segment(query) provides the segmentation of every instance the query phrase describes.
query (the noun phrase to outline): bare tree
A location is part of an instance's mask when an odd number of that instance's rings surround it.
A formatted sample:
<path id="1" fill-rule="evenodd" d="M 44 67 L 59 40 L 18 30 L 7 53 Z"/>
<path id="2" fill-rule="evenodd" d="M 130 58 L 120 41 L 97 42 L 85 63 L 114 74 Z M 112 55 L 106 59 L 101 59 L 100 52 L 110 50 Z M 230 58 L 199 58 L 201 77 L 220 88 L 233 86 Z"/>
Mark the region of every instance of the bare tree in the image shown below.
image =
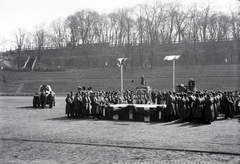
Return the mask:
<path id="1" fill-rule="evenodd" d="M 107 15 L 106 14 L 102 14 L 101 17 L 101 26 L 99 32 L 100 30 L 100 35 L 102 39 L 101 38 L 102 42 L 107 43 L 111 43 L 111 25 Z"/>
<path id="2" fill-rule="evenodd" d="M 65 22 L 61 19 L 60 18 L 58 19 L 53 21 L 51 26 L 52 28 L 51 38 L 52 42 L 56 48 L 62 48 L 65 44 L 66 46 L 66 29 Z"/>
<path id="3" fill-rule="evenodd" d="M 120 40 L 118 36 L 120 32 L 120 29 L 118 21 L 119 14 L 117 14 L 113 12 L 111 13 L 109 13 L 108 16 L 110 24 L 110 32 L 109 30 L 111 45 L 115 45 L 114 46 L 113 56 L 117 56 L 118 54 L 117 50 L 116 49 L 118 43 L 119 45 L 118 41 Z"/>
<path id="4" fill-rule="evenodd" d="M 217 14 L 213 14 L 209 16 L 209 22 L 207 27 L 209 34 L 209 38 L 211 41 L 213 49 L 213 53 L 215 56 L 215 57 L 217 56 L 216 43 L 215 45 L 216 40 L 218 25 L 218 18 Z"/>
<path id="5" fill-rule="evenodd" d="M 166 5 L 166 9 L 169 11 L 165 14 L 167 14 L 166 21 L 166 36 L 168 40 L 167 43 L 170 44 L 172 43 L 173 39 L 174 26 L 175 18 L 176 18 L 175 15 L 176 14 L 175 9 L 175 5 L 171 3 L 170 3 Z"/>
<path id="6" fill-rule="evenodd" d="M 25 36 L 25 40 L 24 49 L 26 50 L 30 50 L 31 49 L 32 39 L 30 35 L 26 36 L 28 35 Z"/>
<path id="7" fill-rule="evenodd" d="M 149 43 L 151 48 L 150 52 L 150 56 L 151 68 L 152 69 L 155 53 L 156 44 L 160 43 L 159 42 L 160 34 L 160 25 L 164 20 L 163 11 L 165 6 L 159 2 L 157 2 L 152 6 L 148 6 L 146 5 L 144 9 L 145 15 L 146 16 L 145 19 L 146 25 L 145 29 L 148 35 L 148 43 Z"/>
<path id="8" fill-rule="evenodd" d="M 129 58 L 128 57 L 130 52 L 130 47 L 132 43 L 133 35 L 133 31 L 132 33 L 134 25 L 133 12 L 133 8 L 126 8 L 122 10 L 124 11 L 122 12 L 125 26 L 126 39 L 125 39 L 126 41 L 125 42 L 127 45 L 127 49 L 125 53 L 125 57 Z"/>
<path id="9" fill-rule="evenodd" d="M 0 46 L 4 47 L 2 48 L 4 49 L 7 42 L 7 40 L 3 37 L 0 36 Z M 5 48 L 4 52 L 6 50 Z M 4 59 L 3 58 L 3 60 L 4 60 Z"/>
<path id="10" fill-rule="evenodd" d="M 5 48 L 5 44 L 8 42 L 5 40 L 6 39 L 0 36 L 0 46 L 4 46 L 2 47 Z M 4 62 L 5 58 L 4 57 L 4 52 L 2 56 L 2 61 L 0 62 Z M 3 76 L 3 75 L 2 74 L 2 76 Z"/>
<path id="11" fill-rule="evenodd" d="M 100 19 L 100 15 L 96 12 L 91 12 L 90 11 L 89 16 L 88 18 L 91 23 L 90 28 L 90 30 L 88 34 L 88 38 L 89 42 L 88 42 L 89 44 L 96 43 L 100 41 L 99 38 L 99 29 L 101 28 L 99 28 L 101 25 Z"/>
<path id="12" fill-rule="evenodd" d="M 85 44 L 92 43 L 93 41 L 93 37 L 91 32 L 93 31 L 93 21 L 95 21 L 97 13 L 89 10 L 83 10 L 76 12 L 76 13 L 78 24 L 78 33 L 80 38 L 79 39 L 80 43 Z"/>
<path id="13" fill-rule="evenodd" d="M 199 29 L 198 22 L 199 24 L 199 12 L 197 8 L 196 3 L 194 6 L 190 6 L 190 8 L 188 12 L 189 14 L 190 12 L 188 23 L 187 33 L 188 37 L 188 41 L 193 43 L 193 52 L 195 60 L 195 63 L 198 63 L 198 60 L 196 46 L 197 42 L 199 39 L 198 33 Z"/>
<path id="14" fill-rule="evenodd" d="M 143 53 L 144 49 L 143 47 L 145 31 L 145 21 L 144 16 L 145 18 L 144 11 L 144 6 L 142 5 L 138 5 L 136 9 L 136 28 L 137 34 L 136 39 L 139 44 L 139 55 L 141 67 L 143 66 Z"/>
<path id="15" fill-rule="evenodd" d="M 199 27 L 200 31 L 199 31 L 200 33 L 201 41 L 206 42 L 207 40 L 207 26 L 209 21 L 209 17 L 211 10 L 210 4 L 208 4 L 204 9 L 203 7 L 200 17 L 201 22 L 200 20 L 199 25 Z"/>
<path id="16" fill-rule="evenodd" d="M 67 43 L 68 41 L 67 45 L 70 46 L 75 46 L 79 43 L 78 28 L 79 22 L 78 24 L 77 16 L 75 15 L 71 15 L 67 17 L 66 22 L 66 27 L 68 31 L 69 37 L 66 39 L 68 40 Z"/>
<path id="17" fill-rule="evenodd" d="M 84 50 L 87 66 L 89 66 L 89 54 L 88 49 L 90 48 L 89 45 L 96 42 L 96 26 L 99 18 L 99 14 L 97 12 L 89 10 L 82 10 L 75 13 L 76 17 L 77 15 L 78 25 L 78 34 L 80 43 L 81 43 Z"/>
<path id="18" fill-rule="evenodd" d="M 15 41 L 17 45 L 18 59 L 18 65 L 17 67 L 19 70 L 20 66 L 20 60 L 22 48 L 24 44 L 25 38 L 25 34 L 26 34 L 23 30 L 19 28 L 17 33 L 15 34 L 15 38 L 16 40 Z"/>
<path id="19" fill-rule="evenodd" d="M 233 43 L 234 49 L 235 52 L 238 57 L 238 61 L 240 61 L 240 47 L 239 49 L 240 45 L 240 19 L 239 21 L 240 17 L 240 13 L 239 13 L 235 11 L 231 11 L 231 18 L 230 22 L 231 24 L 230 31 L 232 35 L 233 39 Z"/>
<path id="20" fill-rule="evenodd" d="M 226 41 L 228 40 L 230 36 L 229 32 L 230 26 L 231 28 L 230 18 L 229 16 L 223 13 L 219 13 L 218 20 L 218 24 L 217 39 L 219 42 L 224 40 Z"/>
<path id="21" fill-rule="evenodd" d="M 44 48 L 47 44 L 48 35 L 45 29 L 44 30 L 44 26 L 40 26 L 39 28 L 38 26 L 38 30 L 37 28 L 34 35 L 34 40 L 33 40 L 35 45 L 38 52 L 38 58 L 40 62 L 41 60 L 42 52 L 44 49 Z"/>
<path id="22" fill-rule="evenodd" d="M 97 14 L 95 19 L 94 19 L 92 32 L 94 36 L 94 42 L 97 43 L 103 43 L 105 42 L 104 33 L 104 24 L 103 26 L 104 22 L 103 24 L 104 20 L 104 16 L 102 15 Z"/>
<path id="23" fill-rule="evenodd" d="M 183 42 L 185 38 L 186 40 L 185 35 L 185 31 L 187 28 L 187 26 L 188 24 L 184 22 L 187 22 L 189 13 L 183 11 L 183 9 L 181 5 L 179 4 L 180 5 L 176 5 L 178 6 L 175 10 L 175 23 L 176 35 L 178 39 L 178 43 L 180 43 L 183 39 Z"/>
<path id="24" fill-rule="evenodd" d="M 0 46 L 1 46 L 5 44 L 6 44 L 6 42 L 5 38 L 4 38 L 0 36 Z"/>
<path id="25" fill-rule="evenodd" d="M 156 55 L 156 50 L 159 44 L 171 44 L 175 42 L 183 43 L 183 53 L 185 58 L 185 62 L 188 61 L 188 47 L 189 43 L 193 43 L 193 53 L 196 64 L 198 61 L 197 50 L 196 46 L 198 41 L 207 42 L 210 38 L 215 57 L 217 54 L 217 48 L 215 44 L 216 41 L 228 40 L 231 36 L 234 41 L 234 54 L 240 56 L 240 47 L 239 43 L 240 37 L 240 30 L 239 26 L 240 14 L 236 11 L 232 11 L 231 15 L 215 12 L 210 4 L 200 8 L 195 5 L 186 10 L 185 7 L 177 3 L 176 4 L 170 3 L 166 4 L 156 1 L 155 3 L 138 5 L 133 8 L 123 8 L 117 9 L 109 14 L 99 14 L 98 12 L 90 10 L 81 10 L 70 16 L 65 20 L 59 19 L 53 21 L 51 25 L 52 28 L 50 36 L 52 45 L 58 48 L 65 46 L 66 44 L 72 48 L 81 44 L 86 60 L 87 65 L 89 65 L 89 56 L 91 52 L 90 48 L 100 48 L 98 52 L 102 55 L 104 50 L 102 43 L 107 43 L 114 46 L 114 48 L 107 51 L 112 51 L 108 56 L 112 55 L 115 57 L 120 54 L 117 47 L 120 46 L 125 46 L 124 51 L 125 57 L 129 57 L 130 52 L 133 56 L 133 46 L 130 45 L 134 42 L 138 43 L 139 57 L 139 63 L 143 66 L 144 60 L 144 56 L 151 62 L 151 66 L 153 66 Z M 45 46 L 48 41 L 46 31 L 42 31 L 41 29 L 37 29 L 34 34 L 34 42 L 41 56 L 41 52 L 44 46 L 41 40 L 45 42 Z M 18 53 L 19 51 L 19 57 L 24 44 L 27 48 L 31 45 L 31 38 L 27 38 L 26 34 L 22 35 L 20 30 L 16 36 Z M 21 43 L 21 40 L 25 40 L 25 44 Z M 148 49 L 143 46 L 148 46 Z M 69 53 L 72 54 L 73 50 Z"/>

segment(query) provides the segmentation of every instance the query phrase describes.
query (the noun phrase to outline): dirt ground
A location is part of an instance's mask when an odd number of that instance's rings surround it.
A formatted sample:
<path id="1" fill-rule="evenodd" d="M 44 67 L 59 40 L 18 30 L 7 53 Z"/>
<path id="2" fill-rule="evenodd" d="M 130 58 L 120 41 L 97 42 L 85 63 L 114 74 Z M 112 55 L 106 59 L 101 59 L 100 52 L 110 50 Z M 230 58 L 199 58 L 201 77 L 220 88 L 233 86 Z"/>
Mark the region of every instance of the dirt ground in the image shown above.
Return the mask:
<path id="1" fill-rule="evenodd" d="M 233 164 L 240 163 L 240 117 L 235 115 L 235 118 L 226 120 L 221 117 L 210 125 L 198 124 L 194 122 L 186 123 L 179 123 L 178 121 L 166 122 L 147 122 L 125 121 L 104 120 L 72 118 L 67 118 L 65 114 L 65 106 L 64 97 L 57 97 L 57 105 L 51 109 L 47 108 L 43 109 L 36 109 L 32 108 L 32 97 L 0 97 L 0 163 L 21 163 L 45 164 L 66 163 L 210 163 L 231 163 Z"/>

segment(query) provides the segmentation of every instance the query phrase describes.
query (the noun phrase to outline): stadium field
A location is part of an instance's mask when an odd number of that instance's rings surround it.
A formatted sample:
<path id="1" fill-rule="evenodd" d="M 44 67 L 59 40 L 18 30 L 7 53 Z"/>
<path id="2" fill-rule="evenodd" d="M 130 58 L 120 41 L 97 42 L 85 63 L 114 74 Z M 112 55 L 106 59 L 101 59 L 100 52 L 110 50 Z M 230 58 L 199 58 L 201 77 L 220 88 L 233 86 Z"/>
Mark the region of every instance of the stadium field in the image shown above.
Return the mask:
<path id="1" fill-rule="evenodd" d="M 4 96 L 0 96 L 0 163 L 84 163 L 212 163 L 231 163 L 235 164 L 240 162 L 240 116 L 236 116 L 232 119 L 225 119 L 221 116 L 209 125 L 192 122 L 181 123 L 177 121 L 167 122 L 146 122 L 94 119 L 67 118 L 65 114 L 65 97 L 56 97 L 56 106 L 51 109 L 47 107 L 46 109 L 32 107 L 32 97 Z"/>

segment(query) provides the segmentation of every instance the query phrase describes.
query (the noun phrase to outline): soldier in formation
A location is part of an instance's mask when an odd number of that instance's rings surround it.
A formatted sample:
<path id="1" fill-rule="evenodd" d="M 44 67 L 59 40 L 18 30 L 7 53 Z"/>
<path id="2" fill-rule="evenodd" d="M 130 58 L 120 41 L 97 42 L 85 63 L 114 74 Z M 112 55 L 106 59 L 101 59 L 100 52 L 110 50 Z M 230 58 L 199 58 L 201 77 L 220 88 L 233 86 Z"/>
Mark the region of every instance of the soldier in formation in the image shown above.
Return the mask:
<path id="1" fill-rule="evenodd" d="M 174 120 L 179 119 L 183 122 L 190 121 L 194 119 L 195 120 L 209 124 L 213 121 L 216 120 L 220 113 L 224 115 L 225 119 L 229 118 L 233 118 L 233 115 L 239 114 L 240 98 L 240 94 L 236 91 L 234 95 L 230 90 L 230 92 L 224 91 L 226 92 L 217 91 L 219 92 L 209 91 L 200 91 L 192 92 L 190 91 L 186 93 L 185 92 L 181 93 L 174 93 L 170 91 L 163 96 L 166 100 L 166 105 L 167 105 L 163 114 L 163 117 L 166 121 L 170 121 Z"/>
<path id="2" fill-rule="evenodd" d="M 90 87 L 86 89 L 86 87 L 81 88 L 80 86 L 77 93 L 75 94 L 72 92 L 67 95 L 66 100 L 66 114 L 69 116 L 76 116 L 85 117 L 98 118 L 103 116 L 103 110 L 109 106 L 109 104 L 165 104 L 166 106 L 162 112 L 162 117 L 165 121 L 169 121 L 176 120 L 180 119 L 181 122 L 192 121 L 193 119 L 198 121 L 210 124 L 213 121 L 217 119 L 219 113 L 223 114 L 225 118 L 232 118 L 234 114 L 239 114 L 240 102 L 240 95 L 238 91 L 233 92 L 229 91 L 222 92 L 220 91 L 216 92 L 212 91 L 201 91 L 191 92 L 193 91 L 177 93 L 170 91 L 153 91 L 150 93 L 146 91 L 133 91 L 129 90 L 125 90 L 122 98 L 119 91 L 108 92 L 102 91 L 93 92 Z"/>

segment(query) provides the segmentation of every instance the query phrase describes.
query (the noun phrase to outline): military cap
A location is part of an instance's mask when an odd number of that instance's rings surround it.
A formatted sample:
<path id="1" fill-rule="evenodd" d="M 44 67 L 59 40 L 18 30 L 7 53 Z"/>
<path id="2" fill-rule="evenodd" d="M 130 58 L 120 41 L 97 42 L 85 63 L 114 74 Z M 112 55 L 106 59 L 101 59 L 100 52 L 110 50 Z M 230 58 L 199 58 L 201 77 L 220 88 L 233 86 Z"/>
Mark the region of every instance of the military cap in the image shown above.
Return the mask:
<path id="1" fill-rule="evenodd" d="M 93 88 L 90 86 L 89 85 L 88 90 L 91 90 Z"/>

